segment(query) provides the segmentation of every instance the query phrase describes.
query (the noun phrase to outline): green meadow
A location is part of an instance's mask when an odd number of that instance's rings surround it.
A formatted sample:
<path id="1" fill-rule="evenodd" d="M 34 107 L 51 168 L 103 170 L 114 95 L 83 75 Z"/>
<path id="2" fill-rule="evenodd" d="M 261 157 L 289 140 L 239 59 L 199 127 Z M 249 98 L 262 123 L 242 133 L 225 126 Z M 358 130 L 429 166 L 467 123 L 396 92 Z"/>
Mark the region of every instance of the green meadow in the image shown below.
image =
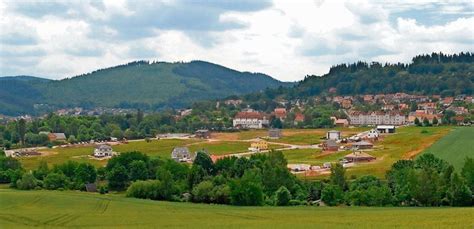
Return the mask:
<path id="1" fill-rule="evenodd" d="M 119 194 L 111 194 L 105 195 L 68 191 L 20 191 L 8 189 L 0 189 L 0 228 L 61 228 L 65 227 L 84 228 L 222 228 L 383 228 L 391 227 L 414 228 L 472 228 L 474 224 L 474 208 L 402 208 L 390 207 L 386 208 L 376 207 L 322 207 L 308 206 L 286 207 L 243 207 L 199 204 L 166 202 L 126 198 Z"/>
<path id="2" fill-rule="evenodd" d="M 431 153 L 438 157 L 447 161 L 454 166 L 457 170 L 461 169 L 464 163 L 465 158 L 468 157 L 474 158 L 474 128 L 470 127 L 458 127 L 449 132 L 448 134 L 432 145 L 429 148 L 425 149 L 423 153 Z"/>

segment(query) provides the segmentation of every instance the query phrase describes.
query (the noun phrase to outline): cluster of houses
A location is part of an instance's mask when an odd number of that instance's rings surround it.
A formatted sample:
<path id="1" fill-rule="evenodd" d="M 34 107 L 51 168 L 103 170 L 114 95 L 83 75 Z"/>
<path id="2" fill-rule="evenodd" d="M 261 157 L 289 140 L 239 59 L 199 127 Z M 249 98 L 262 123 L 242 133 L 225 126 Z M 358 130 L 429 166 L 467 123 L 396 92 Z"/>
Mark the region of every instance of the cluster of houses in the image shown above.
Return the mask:
<path id="1" fill-rule="evenodd" d="M 397 126 L 401 125 L 414 124 L 416 119 L 422 121 L 426 119 L 431 123 L 435 120 L 441 124 L 442 115 L 444 111 L 452 111 L 457 115 L 456 120 L 464 121 L 463 116 L 471 113 L 466 107 L 456 106 L 454 102 L 458 101 L 468 103 L 474 103 L 472 96 L 463 95 L 455 97 L 448 97 L 442 98 L 439 96 L 429 96 L 412 95 L 404 93 L 396 93 L 394 94 L 381 94 L 373 95 L 353 96 L 315 97 L 314 100 L 319 101 L 323 99 L 330 102 L 338 103 L 346 111 L 347 118 L 339 119 L 335 117 L 331 117 L 335 125 L 343 127 L 351 125 L 355 126 L 362 125 L 393 125 Z M 283 121 L 286 119 L 289 111 L 285 108 L 279 107 L 269 114 L 264 113 L 249 109 L 246 109 L 236 114 L 233 120 L 233 127 L 239 129 L 256 129 L 267 128 L 270 122 L 270 117 L 272 116 Z M 357 110 L 353 105 L 356 101 L 365 104 L 382 104 L 381 109 L 376 111 L 365 112 Z M 300 112 L 295 112 L 294 119 L 294 124 L 305 121 L 305 116 Z M 303 111 L 306 103 L 297 100 L 292 107 Z M 417 110 L 409 113 L 413 103 L 417 105 Z M 284 106 L 288 105 L 289 101 L 279 101 Z"/>

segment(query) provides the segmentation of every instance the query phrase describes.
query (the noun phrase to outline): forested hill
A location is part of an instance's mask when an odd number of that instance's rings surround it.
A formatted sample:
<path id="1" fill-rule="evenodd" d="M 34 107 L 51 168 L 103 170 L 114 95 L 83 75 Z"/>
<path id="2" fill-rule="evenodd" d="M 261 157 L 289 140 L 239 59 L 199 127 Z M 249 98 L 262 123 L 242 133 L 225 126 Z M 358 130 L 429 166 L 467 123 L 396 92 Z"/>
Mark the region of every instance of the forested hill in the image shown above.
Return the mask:
<path id="1" fill-rule="evenodd" d="M 38 112 L 34 107 L 42 109 L 47 108 L 52 109 L 77 106 L 86 107 L 106 107 L 139 108 L 153 110 L 165 107 L 180 107 L 188 105 L 194 101 L 208 99 L 221 98 L 232 95 L 240 95 L 263 90 L 267 88 L 276 88 L 282 86 L 289 86 L 293 84 L 281 82 L 267 75 L 258 73 L 240 72 L 218 65 L 202 61 L 194 61 L 187 63 L 175 63 L 138 61 L 127 64 L 100 70 L 63 80 L 46 80 L 39 78 L 23 76 L 19 77 L 0 77 L 0 114 L 13 115 Z"/>
<path id="2" fill-rule="evenodd" d="M 352 64 L 342 64 L 335 66 L 330 69 L 328 74 L 321 76 L 312 75 L 307 77 L 297 86 L 287 90 L 286 94 L 290 97 L 300 97 L 318 95 L 328 92 L 332 87 L 336 89 L 336 94 L 343 95 L 368 94 L 389 93 L 403 92 L 413 94 L 422 94 L 426 95 L 437 94 L 443 95 L 470 94 L 474 94 L 474 54 L 469 52 L 459 54 L 449 55 L 434 53 L 430 55 L 422 55 L 414 57 L 411 64 L 382 64 L 375 62 L 371 63 L 359 62 Z"/>

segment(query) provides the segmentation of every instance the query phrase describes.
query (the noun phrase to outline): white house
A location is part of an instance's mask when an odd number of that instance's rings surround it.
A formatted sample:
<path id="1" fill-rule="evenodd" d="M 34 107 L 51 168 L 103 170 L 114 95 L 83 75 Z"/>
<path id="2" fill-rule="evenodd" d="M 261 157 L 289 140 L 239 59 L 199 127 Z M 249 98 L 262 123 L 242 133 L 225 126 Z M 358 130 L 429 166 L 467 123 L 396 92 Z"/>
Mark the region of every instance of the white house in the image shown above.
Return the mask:
<path id="1" fill-rule="evenodd" d="M 192 155 L 187 147 L 175 147 L 172 152 L 171 154 L 171 158 L 177 162 L 190 162 L 194 159 Z"/>
<path id="2" fill-rule="evenodd" d="M 379 137 L 379 133 L 376 129 L 372 129 L 370 130 L 369 130 L 367 134 L 367 138 L 372 138 L 370 139 L 374 138 L 378 138 Z"/>
<path id="3" fill-rule="evenodd" d="M 383 133 L 395 133 L 395 126 L 393 125 L 378 125 L 376 129 L 377 129 L 378 132 Z"/>
<path id="4" fill-rule="evenodd" d="M 94 150 L 94 157 L 99 157 L 97 158 L 106 157 L 110 157 L 114 155 L 115 153 L 112 148 L 111 146 L 104 144 L 99 144 L 101 145 L 97 145 Z"/>

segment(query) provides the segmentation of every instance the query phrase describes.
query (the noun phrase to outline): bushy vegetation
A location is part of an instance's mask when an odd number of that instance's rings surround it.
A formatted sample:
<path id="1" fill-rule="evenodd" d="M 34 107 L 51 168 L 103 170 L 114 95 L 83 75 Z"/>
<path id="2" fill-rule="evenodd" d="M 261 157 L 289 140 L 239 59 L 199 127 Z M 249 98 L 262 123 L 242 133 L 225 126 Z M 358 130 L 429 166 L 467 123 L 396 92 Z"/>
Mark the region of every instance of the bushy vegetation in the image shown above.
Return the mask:
<path id="1" fill-rule="evenodd" d="M 167 159 L 153 158 L 139 152 L 123 153 L 110 159 L 106 167 L 98 169 L 87 163 L 68 162 L 51 168 L 43 161 L 33 172 L 25 172 L 16 159 L 3 157 L 0 161 L 0 172 L 3 183 L 11 183 L 12 187 L 20 189 L 39 189 L 62 190 L 70 189 L 85 190 L 85 184 L 92 183 L 106 184 L 107 188 L 101 185 L 99 189 L 103 194 L 109 191 L 126 191 L 126 196 L 144 199 L 239 205 L 247 206 L 275 205 L 280 206 L 324 203 L 330 206 L 342 205 L 365 206 L 473 206 L 472 194 L 474 190 L 474 164 L 472 158 L 466 158 L 461 174 L 456 172 L 452 166 L 431 154 L 424 154 L 415 160 L 401 160 L 395 163 L 386 175 L 386 181 L 371 175 L 367 175 L 347 180 L 342 164 L 332 164 L 330 179 L 323 181 L 302 181 L 288 171 L 286 159 L 280 151 L 271 151 L 270 153 L 253 155 L 248 158 L 226 157 L 213 162 L 205 152 L 198 152 L 194 161 L 190 166 Z"/>

